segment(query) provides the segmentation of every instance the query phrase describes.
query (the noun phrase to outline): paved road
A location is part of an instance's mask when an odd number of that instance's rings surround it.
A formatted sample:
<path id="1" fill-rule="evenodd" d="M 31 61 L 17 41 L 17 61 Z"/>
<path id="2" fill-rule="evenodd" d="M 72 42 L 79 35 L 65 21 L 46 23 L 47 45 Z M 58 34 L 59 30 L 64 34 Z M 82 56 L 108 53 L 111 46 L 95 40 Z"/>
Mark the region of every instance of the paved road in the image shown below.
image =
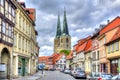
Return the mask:
<path id="1" fill-rule="evenodd" d="M 71 76 L 69 74 L 65 74 L 58 71 L 44 71 L 44 74 L 43 74 L 41 79 L 38 80 L 86 80 L 84 79 L 75 79 Z"/>

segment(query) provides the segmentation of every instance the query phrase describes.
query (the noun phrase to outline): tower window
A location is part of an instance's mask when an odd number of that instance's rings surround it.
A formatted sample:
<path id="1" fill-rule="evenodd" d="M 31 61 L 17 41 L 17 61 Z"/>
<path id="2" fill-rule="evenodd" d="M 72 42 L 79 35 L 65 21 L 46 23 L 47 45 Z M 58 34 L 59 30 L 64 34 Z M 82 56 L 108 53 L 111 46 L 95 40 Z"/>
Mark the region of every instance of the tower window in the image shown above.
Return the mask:
<path id="1" fill-rule="evenodd" d="M 67 37 L 66 40 L 67 43 L 69 41 Z"/>
<path id="2" fill-rule="evenodd" d="M 61 42 L 63 42 L 63 39 L 61 39 Z"/>

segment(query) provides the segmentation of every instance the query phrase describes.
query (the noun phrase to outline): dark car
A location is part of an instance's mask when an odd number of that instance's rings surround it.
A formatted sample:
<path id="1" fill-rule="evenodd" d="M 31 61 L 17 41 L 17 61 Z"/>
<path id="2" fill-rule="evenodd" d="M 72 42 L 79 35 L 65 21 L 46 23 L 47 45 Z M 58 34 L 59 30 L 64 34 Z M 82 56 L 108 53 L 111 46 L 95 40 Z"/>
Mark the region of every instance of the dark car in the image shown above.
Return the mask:
<path id="1" fill-rule="evenodd" d="M 79 70 L 75 72 L 73 76 L 76 78 L 79 78 L 82 79 L 80 78 L 85 79 L 87 78 L 85 71 L 84 71 Z"/>
<path id="2" fill-rule="evenodd" d="M 95 72 L 97 73 L 92 73 L 90 78 L 87 80 L 111 80 L 112 76 L 111 74 L 105 73 Z"/>

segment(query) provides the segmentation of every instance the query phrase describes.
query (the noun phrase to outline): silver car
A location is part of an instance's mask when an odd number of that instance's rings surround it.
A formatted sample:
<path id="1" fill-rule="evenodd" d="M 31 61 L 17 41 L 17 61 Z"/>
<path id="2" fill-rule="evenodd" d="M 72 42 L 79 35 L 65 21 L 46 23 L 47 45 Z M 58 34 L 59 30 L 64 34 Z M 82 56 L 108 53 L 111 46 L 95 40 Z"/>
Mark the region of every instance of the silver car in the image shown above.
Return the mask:
<path id="1" fill-rule="evenodd" d="M 120 75 L 115 75 L 117 76 L 114 76 L 110 79 L 113 80 L 120 80 Z"/>
<path id="2" fill-rule="evenodd" d="M 84 72 L 86 71 L 76 71 L 73 76 L 75 77 L 73 78 L 81 78 L 79 79 L 83 78 L 81 79 L 86 79 L 87 77 L 86 73 Z"/>

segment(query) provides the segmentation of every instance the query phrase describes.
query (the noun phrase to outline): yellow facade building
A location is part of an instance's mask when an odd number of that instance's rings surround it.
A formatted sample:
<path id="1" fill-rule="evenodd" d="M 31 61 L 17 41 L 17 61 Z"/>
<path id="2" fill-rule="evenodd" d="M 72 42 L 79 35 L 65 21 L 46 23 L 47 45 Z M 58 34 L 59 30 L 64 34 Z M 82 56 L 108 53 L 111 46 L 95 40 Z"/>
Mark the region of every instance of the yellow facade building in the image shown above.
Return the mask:
<path id="1" fill-rule="evenodd" d="M 119 73 L 120 71 L 120 65 L 119 67 L 120 63 L 120 46 L 119 48 L 120 42 L 119 38 L 120 30 L 120 26 L 117 27 L 105 34 L 109 37 L 108 38 L 110 37 L 110 39 L 106 44 L 106 49 L 107 57 L 109 60 L 109 66 L 108 64 L 109 68 L 108 69 L 109 73 L 111 73 L 115 75 Z"/>
<path id="2" fill-rule="evenodd" d="M 99 41 L 99 49 L 100 55 L 99 53 L 100 59 L 99 58 L 100 66 L 100 70 L 101 72 L 105 72 L 115 74 L 119 73 L 117 72 L 118 70 L 118 59 L 117 57 L 119 57 L 118 53 L 117 55 L 117 52 L 120 53 L 116 50 L 118 50 L 118 45 L 119 45 L 117 40 L 116 40 L 113 42 L 111 41 L 114 35 L 117 35 L 116 32 L 117 31 L 120 24 L 120 18 L 118 17 L 117 16 L 114 20 L 109 23 L 100 31 L 100 35 L 98 39 Z M 111 53 L 116 53 L 114 54 L 109 54 Z M 118 34 L 120 33 L 118 32 L 117 32 Z"/>
<path id="3" fill-rule="evenodd" d="M 34 19 L 35 16 L 33 16 L 31 17 L 30 9 L 28 9 L 25 7 L 25 3 L 23 2 L 18 2 L 20 3 L 16 3 L 17 8 L 16 13 L 16 25 L 14 29 L 14 47 L 13 51 L 14 49 L 13 56 L 13 67 L 14 69 L 13 74 L 15 77 L 18 76 L 24 76 L 29 74 L 33 74 L 33 72 L 36 72 L 36 60 L 34 59 L 37 59 L 39 51 L 37 52 L 36 46 L 38 46 L 36 39 L 37 31 L 35 31 L 35 19 L 34 21 L 35 17 Z M 35 10 L 34 8 L 33 10 Z"/>

